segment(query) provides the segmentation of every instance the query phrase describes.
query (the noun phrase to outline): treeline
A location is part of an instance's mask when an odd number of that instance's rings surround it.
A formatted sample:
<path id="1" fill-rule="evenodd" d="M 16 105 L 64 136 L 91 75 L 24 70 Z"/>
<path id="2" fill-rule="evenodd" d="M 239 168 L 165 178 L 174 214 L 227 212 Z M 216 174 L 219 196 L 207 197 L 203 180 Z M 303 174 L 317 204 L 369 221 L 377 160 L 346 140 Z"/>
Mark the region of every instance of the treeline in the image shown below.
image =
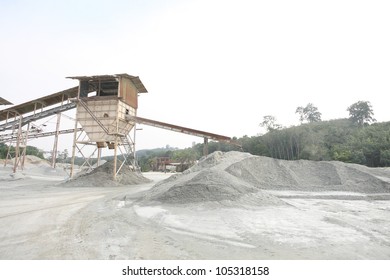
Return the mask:
<path id="1" fill-rule="evenodd" d="M 181 149 L 169 147 L 169 144 L 164 148 L 160 148 L 144 150 L 140 150 L 136 152 L 138 164 L 143 172 L 151 171 L 156 163 L 156 158 L 161 157 L 165 157 L 169 158 L 178 163 L 192 165 L 195 161 L 201 157 L 201 153 L 197 150 L 199 149 L 191 148 Z"/>
<path id="2" fill-rule="evenodd" d="M 311 122 L 287 128 L 272 129 L 263 135 L 255 136 L 245 136 L 234 139 L 241 144 L 242 149 L 226 143 L 210 142 L 208 147 L 209 153 L 216 151 L 229 151 L 236 150 L 258 155 L 288 160 L 297 160 L 302 159 L 319 161 L 324 160 L 334 160 L 365 165 L 372 167 L 390 167 L 390 122 L 375 123 L 360 126 L 350 119 L 338 119 L 336 120 Z M 138 164 L 143 171 L 150 171 L 157 157 L 168 157 L 177 162 L 194 162 L 203 156 L 203 144 L 197 144 L 190 148 L 180 149 L 169 147 L 137 151 Z M 42 152 L 34 146 L 28 146 L 26 151 L 28 155 L 33 155 L 43 158 Z M 5 158 L 9 147 L 5 144 L 0 143 L 0 158 Z M 70 162 L 70 157 L 65 156 L 59 156 L 58 162 Z M 82 159 L 76 158 L 76 164 L 82 164 Z M 110 160 L 109 156 L 103 159 Z"/>
<path id="3" fill-rule="evenodd" d="M 298 114 L 302 125 L 285 128 L 276 122 L 276 117 L 272 116 L 263 116 L 263 122 L 259 125 L 267 129 L 267 133 L 263 135 L 250 137 L 245 136 L 237 140 L 242 146 L 242 151 L 257 155 L 267 156 L 280 159 L 291 160 L 307 159 L 308 160 L 336 160 L 351 163 L 361 164 L 372 167 L 385 167 L 390 166 L 390 122 L 377 123 L 373 116 L 374 112 L 369 101 L 358 101 L 347 108 L 349 115 L 349 119 L 341 119 L 326 121 L 321 120 L 321 114 L 316 106 L 310 103 L 305 106 L 297 107 L 295 113 Z"/>
<path id="4" fill-rule="evenodd" d="M 33 146 L 27 146 L 26 149 L 26 155 L 33 155 L 43 159 L 44 157 L 43 152 L 37 148 Z M 9 147 L 8 145 L 4 143 L 0 143 L 0 157 L 1 159 L 5 159 L 7 155 Z M 15 147 L 13 146 L 11 146 L 10 150 L 10 154 L 13 158 L 15 155 Z"/>
<path id="5" fill-rule="evenodd" d="M 244 136 L 235 140 L 241 144 L 242 148 L 237 147 L 226 143 L 210 142 L 208 149 L 210 154 L 216 150 L 225 152 L 234 150 L 246 152 L 256 155 L 265 156 L 287 160 L 298 160 L 302 159 L 320 161 L 324 160 L 329 161 L 333 160 L 364 165 L 371 167 L 386 167 L 390 166 L 390 122 L 376 123 L 370 125 L 358 126 L 352 119 L 336 119 L 338 120 L 322 121 L 307 123 L 287 128 L 282 128 L 271 130 L 264 135 L 256 136 Z M 138 162 L 143 171 L 149 171 L 156 157 L 170 157 L 181 162 L 188 161 L 195 161 L 203 156 L 203 144 L 197 144 L 192 147 L 181 150 L 163 149 L 165 148 L 137 152 Z"/>
<path id="6" fill-rule="evenodd" d="M 254 155 L 266 156 L 279 159 L 290 160 L 298 160 L 302 159 L 320 161 L 325 160 L 329 161 L 334 160 L 365 165 L 371 167 L 385 167 L 390 166 L 390 122 L 376 123 L 370 125 L 358 126 L 350 119 L 338 119 L 336 120 L 313 122 L 287 128 L 283 128 L 272 130 L 261 136 L 246 136 L 236 139 L 242 146 L 241 151 L 250 153 Z M 224 151 L 240 150 L 238 147 L 223 143 L 209 142 L 209 152 L 211 153 L 217 150 Z M 203 144 L 197 144 L 191 149 L 199 158 L 202 154 Z"/>
<path id="7" fill-rule="evenodd" d="M 265 135 L 257 137 L 244 137 L 240 139 L 244 150 L 257 155 L 263 155 L 286 160 L 297 160 L 301 159 L 314 160 L 336 160 L 345 162 L 361 164 L 372 167 L 379 167 L 390 166 L 390 122 L 377 123 L 373 116 L 374 114 L 372 107 L 369 101 L 358 101 L 347 108 L 350 117 L 347 119 L 341 119 L 326 121 L 321 121 L 321 114 L 316 106 L 310 103 L 303 107 L 297 107 L 296 112 L 300 117 L 301 125 L 283 129 L 274 116 L 263 116 L 263 122 L 259 125 L 266 128 L 268 132 Z"/>
<path id="8" fill-rule="evenodd" d="M 304 124 L 298 126 L 270 131 L 264 135 L 251 137 L 245 136 L 237 140 L 242 144 L 243 151 L 256 155 L 262 155 L 280 159 L 291 160 L 307 159 L 308 160 L 336 160 L 351 163 L 355 163 L 373 167 L 381 167 L 390 166 L 390 122 L 379 123 L 363 126 L 357 126 L 351 119 L 340 119 L 336 120 L 315 122 Z"/>

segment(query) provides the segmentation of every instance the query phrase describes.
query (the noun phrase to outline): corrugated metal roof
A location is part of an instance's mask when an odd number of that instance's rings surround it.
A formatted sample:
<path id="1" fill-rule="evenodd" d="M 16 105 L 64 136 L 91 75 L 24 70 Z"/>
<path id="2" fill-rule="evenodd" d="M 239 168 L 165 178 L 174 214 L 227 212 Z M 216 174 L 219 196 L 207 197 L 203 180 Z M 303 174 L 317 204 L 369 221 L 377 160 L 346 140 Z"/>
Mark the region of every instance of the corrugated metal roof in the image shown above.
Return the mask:
<path id="1" fill-rule="evenodd" d="M 0 105 L 12 105 L 14 104 L 1 97 L 0 98 Z"/>
<path id="2" fill-rule="evenodd" d="M 91 76 L 79 76 L 65 77 L 71 79 L 75 79 L 83 81 L 116 81 L 117 76 L 113 75 L 95 75 Z"/>
<path id="3" fill-rule="evenodd" d="M 64 97 L 64 102 L 68 98 L 71 98 L 77 97 L 78 93 L 78 86 L 49 95 L 30 101 L 11 107 L 4 110 L 0 111 L 0 121 L 6 120 L 7 116 L 7 112 L 12 111 L 16 112 L 22 115 L 28 113 L 33 112 L 35 108 L 35 104 L 42 104 L 39 106 L 37 106 L 37 109 L 57 104 L 62 102 Z"/>
<path id="4" fill-rule="evenodd" d="M 147 93 L 147 90 L 138 76 L 132 76 L 125 73 L 121 74 L 109 75 L 103 75 L 83 76 L 77 76 L 67 77 L 67 78 L 80 80 L 81 81 L 92 81 L 90 82 L 97 81 L 117 81 L 117 78 L 122 77 L 124 77 L 130 79 L 136 87 L 139 93 Z"/>

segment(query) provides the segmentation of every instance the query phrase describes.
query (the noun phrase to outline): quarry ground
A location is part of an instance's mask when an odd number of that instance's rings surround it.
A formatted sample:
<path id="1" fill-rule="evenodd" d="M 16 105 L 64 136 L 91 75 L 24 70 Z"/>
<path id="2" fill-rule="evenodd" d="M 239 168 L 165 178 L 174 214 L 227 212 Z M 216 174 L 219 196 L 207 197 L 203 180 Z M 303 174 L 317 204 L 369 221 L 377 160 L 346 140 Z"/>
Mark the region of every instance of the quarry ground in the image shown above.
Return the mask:
<path id="1" fill-rule="evenodd" d="M 132 186 L 96 187 L 66 187 L 58 184 L 65 178 L 62 174 L 43 172 L 35 168 L 25 170 L 23 176 L 10 178 L 11 169 L 0 167 L 0 259 L 386 259 L 390 259 L 390 195 L 386 193 L 368 193 L 348 191 L 321 191 L 268 189 L 263 191 L 264 195 L 276 198 L 283 203 L 258 205 L 247 200 L 243 203 L 232 203 L 209 201 L 190 203 L 162 203 L 158 201 L 144 201 L 143 197 L 157 182 L 171 175 L 162 173 L 144 173 L 154 182 Z"/>

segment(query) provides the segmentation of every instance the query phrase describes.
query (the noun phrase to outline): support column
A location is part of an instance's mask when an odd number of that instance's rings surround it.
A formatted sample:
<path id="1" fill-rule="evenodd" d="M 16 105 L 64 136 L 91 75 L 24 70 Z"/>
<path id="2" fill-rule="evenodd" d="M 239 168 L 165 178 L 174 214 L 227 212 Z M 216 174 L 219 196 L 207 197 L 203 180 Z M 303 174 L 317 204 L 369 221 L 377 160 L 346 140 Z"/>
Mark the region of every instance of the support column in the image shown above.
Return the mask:
<path id="1" fill-rule="evenodd" d="M 19 164 L 20 158 L 20 141 L 22 130 L 22 116 L 20 116 L 19 122 L 19 126 L 17 136 L 15 150 L 15 158 L 14 162 L 13 173 L 15 173 L 17 168 Z"/>
<path id="2" fill-rule="evenodd" d="M 28 123 L 27 128 L 24 139 L 23 140 L 23 145 L 24 145 L 22 154 L 21 167 L 22 171 L 24 169 L 24 165 L 25 161 L 26 153 L 27 146 L 29 133 L 30 127 L 30 123 Z"/>
<path id="3" fill-rule="evenodd" d="M 8 162 L 8 160 L 9 158 L 11 162 L 12 160 L 11 152 L 12 144 L 12 137 L 14 136 L 15 132 L 15 124 L 13 124 L 12 127 L 12 132 L 10 140 L 8 147 L 6 158 L 4 162 L 4 167 L 6 167 Z M 8 113 L 7 111 L 7 123 L 8 121 L 9 111 Z M 16 121 L 16 116 L 15 119 Z"/>
<path id="4" fill-rule="evenodd" d="M 56 168 L 56 162 L 58 147 L 59 129 L 60 127 L 61 113 L 58 113 L 57 116 L 56 130 L 53 147 L 52 156 L 52 168 Z"/>
<path id="5" fill-rule="evenodd" d="M 136 123 L 134 123 L 134 128 L 133 126 L 134 131 L 132 153 L 133 151 L 133 171 L 136 171 L 137 169 L 137 167 L 138 163 L 137 165 L 136 150 L 136 132 L 137 128 L 136 127 Z M 130 144 L 131 146 L 131 143 Z"/>
<path id="6" fill-rule="evenodd" d="M 206 137 L 204 137 L 204 144 L 203 151 L 203 155 L 206 156 L 208 155 L 208 138 Z"/>
<path id="7" fill-rule="evenodd" d="M 97 162 L 97 167 L 101 166 L 100 165 L 101 155 L 101 150 L 103 149 L 98 147 Z"/>
<path id="8" fill-rule="evenodd" d="M 114 164 L 113 169 L 113 180 L 116 180 L 117 166 L 117 150 L 118 140 L 118 136 L 115 136 L 114 149 L 114 159 L 113 166 Z"/>
<path id="9" fill-rule="evenodd" d="M 77 138 L 78 129 L 77 114 L 77 110 L 76 113 L 76 117 L 75 122 L 74 135 L 73 139 L 72 154 L 71 165 L 70 174 L 70 178 L 72 178 L 74 174 L 74 164 L 76 152 Z"/>

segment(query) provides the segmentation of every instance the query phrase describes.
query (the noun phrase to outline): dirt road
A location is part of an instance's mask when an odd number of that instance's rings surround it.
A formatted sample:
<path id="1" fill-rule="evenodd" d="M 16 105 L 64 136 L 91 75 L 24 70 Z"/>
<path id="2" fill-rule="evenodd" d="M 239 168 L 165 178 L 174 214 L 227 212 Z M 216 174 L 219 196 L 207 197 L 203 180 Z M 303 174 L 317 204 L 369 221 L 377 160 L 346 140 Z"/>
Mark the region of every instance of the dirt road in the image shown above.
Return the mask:
<path id="1" fill-rule="evenodd" d="M 98 187 L 92 188 L 68 188 L 55 185 L 63 178 L 57 177 L 23 178 L 19 180 L 10 180 L 3 169 L 1 174 L 0 201 L 0 259 L 390 259 L 390 201 L 388 196 L 369 196 L 359 193 L 284 191 L 268 191 L 273 195 L 281 198 L 287 204 L 278 206 L 226 205 L 215 202 L 210 202 L 181 205 L 172 205 L 157 203 L 145 203 L 140 200 L 148 189 L 152 187 L 154 183 L 132 186 L 109 188 Z M 151 173 L 145 175 L 156 182 L 168 176 L 167 174 Z"/>
<path id="2" fill-rule="evenodd" d="M 126 239 L 130 239 L 130 233 L 127 229 L 128 223 L 122 220 L 117 210 L 121 203 L 116 197 L 132 196 L 137 197 L 144 191 L 152 187 L 153 183 L 138 186 L 109 188 L 69 188 L 57 185 L 62 181 L 63 177 L 47 176 L 29 176 L 15 180 L 9 179 L 9 170 L 2 170 L 1 174 L 0 219 L 0 259 L 106 259 L 114 257 L 117 249 L 115 244 L 124 240 L 111 240 L 116 226 L 117 221 L 121 221 L 121 230 Z M 167 174 L 150 174 L 151 180 L 160 180 L 167 177 Z"/>

